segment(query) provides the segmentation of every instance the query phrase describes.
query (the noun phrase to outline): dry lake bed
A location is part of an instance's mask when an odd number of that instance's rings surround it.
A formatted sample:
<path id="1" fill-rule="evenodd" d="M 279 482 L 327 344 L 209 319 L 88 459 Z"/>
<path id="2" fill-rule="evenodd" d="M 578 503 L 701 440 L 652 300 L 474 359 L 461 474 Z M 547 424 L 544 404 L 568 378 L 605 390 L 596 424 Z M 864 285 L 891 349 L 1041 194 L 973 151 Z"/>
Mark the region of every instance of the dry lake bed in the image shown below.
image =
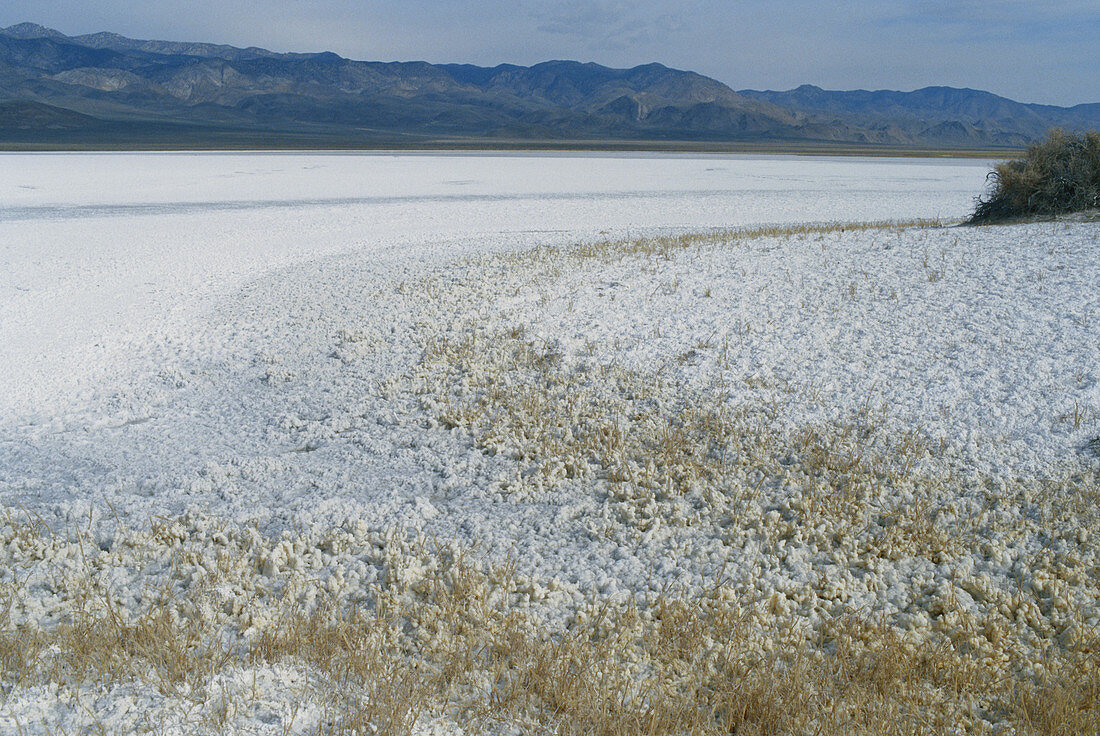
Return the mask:
<path id="1" fill-rule="evenodd" d="M 1068 221 L 962 228 L 991 163 L 974 160 L 647 154 L 82 154 L 0 155 L 0 731 L 15 733 L 883 733 L 1043 733 L 1047 723 L 1082 733 L 1097 727 L 1100 625 L 1100 222 Z"/>

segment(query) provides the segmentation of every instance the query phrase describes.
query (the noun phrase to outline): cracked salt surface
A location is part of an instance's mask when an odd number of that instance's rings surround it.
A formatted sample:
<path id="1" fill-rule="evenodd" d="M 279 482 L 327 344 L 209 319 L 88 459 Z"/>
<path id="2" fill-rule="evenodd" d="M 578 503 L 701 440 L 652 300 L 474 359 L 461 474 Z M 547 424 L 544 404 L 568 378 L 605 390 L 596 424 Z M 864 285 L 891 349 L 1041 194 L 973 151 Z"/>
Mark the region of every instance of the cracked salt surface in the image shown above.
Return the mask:
<path id="1" fill-rule="evenodd" d="M 985 173 L 981 163 L 965 162 L 682 156 L 517 156 L 238 154 L 6 155 L 0 203 L 25 207 L 88 206 L 210 201 L 214 198 L 312 201 L 330 196 L 438 194 L 459 180 L 474 194 L 524 194 L 523 200 L 302 207 L 297 209 L 98 217 L 70 221 L 36 220 L 1 222 L 0 341 L 6 483 L 36 485 L 22 500 L 51 502 L 122 495 L 152 496 L 148 503 L 182 504 L 158 497 L 173 484 L 184 486 L 209 464 L 250 461 L 261 455 L 277 466 L 286 456 L 270 449 L 310 439 L 280 427 L 279 416 L 302 408 L 313 432 L 333 431 L 330 411 L 347 415 L 356 401 L 370 401 L 362 380 L 340 375 L 334 334 L 364 330 L 397 336 L 374 357 L 373 380 L 387 377 L 415 359 L 416 348 L 407 339 L 418 299 L 373 300 L 384 286 L 410 280 L 458 256 L 630 233 L 661 232 L 779 221 L 874 219 L 949 216 L 964 210 Z M 702 182 L 717 192 L 716 199 L 697 199 Z M 382 428 L 399 406 L 384 410 L 373 425 Z M 627 193 L 613 204 L 591 197 L 610 193 Z M 729 170 L 705 172 L 718 160 Z M 393 432 L 375 429 L 384 443 Z M 316 457 L 296 461 L 325 466 Z M 39 486 L 35 478 L 58 476 Z"/>
<path id="2" fill-rule="evenodd" d="M 355 514 L 364 502 L 390 522 L 420 524 L 411 499 L 445 490 L 457 467 L 473 486 L 492 464 L 444 433 L 424 432 L 410 417 L 411 408 L 377 395 L 375 383 L 409 368 L 420 347 L 411 339 L 423 298 L 388 294 L 387 286 L 414 279 L 454 257 L 621 233 L 736 225 L 774 220 L 872 219 L 938 216 L 962 211 L 984 173 L 980 163 L 956 162 L 670 156 L 537 156 L 125 155 L 5 156 L 12 184 L 35 182 L 37 190 L 0 193 L 26 207 L 71 203 L 86 206 L 171 201 L 209 201 L 215 195 L 283 201 L 363 192 L 378 196 L 440 193 L 454 180 L 473 181 L 478 194 L 525 194 L 529 199 L 486 202 L 330 206 L 300 209 L 102 217 L 76 221 L 3 222 L 7 280 L 30 288 L 3 302 L 5 433 L 1 466 L 7 500 L 74 517 L 105 503 L 125 514 L 176 513 L 195 505 L 237 517 Z M 339 351 L 365 351 L 367 364 L 347 372 Z M 698 200 L 700 182 L 712 183 L 716 199 Z M 614 207 L 593 195 L 626 193 Z M 718 159 L 728 171 L 703 172 Z M 339 339 L 366 331 L 369 340 Z M 563 228 L 552 236 L 528 231 Z"/>
<path id="3" fill-rule="evenodd" d="M 55 528 L 81 527 L 97 535 L 105 554 L 119 546 L 118 522 L 138 528 L 156 516 L 200 519 L 179 533 L 209 547 L 208 518 L 255 525 L 269 535 L 354 528 L 359 540 L 398 529 L 482 547 L 493 559 L 513 558 L 521 575 L 555 583 L 552 594 L 532 583 L 550 618 L 596 593 L 706 587 L 720 570 L 773 596 L 775 610 L 817 615 L 822 606 L 870 605 L 925 629 L 937 582 L 960 571 L 975 578 L 974 595 L 994 600 L 1022 575 L 1013 565 L 1039 543 L 1030 528 L 951 568 L 915 554 L 885 563 L 779 531 L 799 509 L 798 480 L 775 489 L 737 532 L 726 518 L 663 498 L 610 503 L 605 482 L 566 481 L 531 491 L 540 474 L 505 452 L 488 453 L 479 444 L 478 429 L 439 422 L 455 386 L 439 390 L 422 360 L 430 340 L 472 334 L 493 337 L 523 324 L 527 339 L 552 348 L 566 371 L 612 362 L 640 375 L 662 374 L 674 388 L 654 400 L 699 399 L 720 382 L 725 403 L 767 405 L 780 434 L 881 410 L 884 435 L 916 430 L 940 451 L 922 469 L 983 483 L 1095 473 L 1098 460 L 1081 451 L 1100 429 L 1097 224 L 824 232 L 694 247 L 677 254 L 512 266 L 508 254 L 613 237 L 668 234 L 755 224 L 962 216 L 985 178 L 984 163 L 708 156 L 145 155 L 4 157 L 0 206 L 21 215 L 0 225 L 4 397 L 0 417 L 0 498 L 8 510 L 27 510 Z M 361 595 L 380 573 L 370 561 L 266 550 L 264 574 L 305 566 L 346 596 Z M 254 732 L 281 733 L 296 675 L 281 665 L 256 675 L 270 698 L 239 722 Z M 25 688 L 8 697 L 7 712 L 70 729 L 57 693 Z M 136 695 L 124 687 L 90 695 L 99 714 L 124 731 Z M 136 557 L 115 569 L 121 589 L 138 589 L 169 573 Z M 23 613 L 25 620 L 61 604 L 44 587 Z M 946 519 L 980 506 L 970 490 L 942 507 Z M 1023 500 L 1000 511 L 1006 518 L 1040 512 Z M 204 209 L 219 198 L 265 206 Z M 180 703 L 145 701 L 140 707 L 170 714 Z M 1076 537 L 1057 542 L 1086 555 L 1088 545 Z M 64 208 L 80 208 L 81 217 L 56 218 Z"/>

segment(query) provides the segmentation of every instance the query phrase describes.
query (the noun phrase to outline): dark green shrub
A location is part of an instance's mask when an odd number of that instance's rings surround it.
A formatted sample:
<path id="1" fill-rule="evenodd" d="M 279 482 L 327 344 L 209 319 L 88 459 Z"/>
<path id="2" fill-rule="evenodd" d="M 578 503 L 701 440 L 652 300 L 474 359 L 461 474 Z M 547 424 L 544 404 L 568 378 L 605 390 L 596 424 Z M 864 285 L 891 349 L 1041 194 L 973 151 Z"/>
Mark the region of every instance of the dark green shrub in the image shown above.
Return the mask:
<path id="1" fill-rule="evenodd" d="M 993 189 L 987 197 L 979 199 L 969 223 L 978 224 L 1032 216 L 1050 216 L 1100 207 L 1100 131 L 1078 135 L 1055 128 L 1047 139 L 1028 148 L 1023 157 L 997 164 L 989 176 L 993 183 Z"/>

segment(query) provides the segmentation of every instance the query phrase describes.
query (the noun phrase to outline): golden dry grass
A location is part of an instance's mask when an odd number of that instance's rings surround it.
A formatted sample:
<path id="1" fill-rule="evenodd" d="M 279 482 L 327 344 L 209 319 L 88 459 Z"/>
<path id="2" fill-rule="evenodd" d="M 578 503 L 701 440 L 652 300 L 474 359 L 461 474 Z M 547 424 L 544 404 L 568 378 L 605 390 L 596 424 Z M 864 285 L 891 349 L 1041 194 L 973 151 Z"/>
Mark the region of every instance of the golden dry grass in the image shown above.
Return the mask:
<path id="1" fill-rule="evenodd" d="M 601 495 L 633 542 L 664 525 L 703 525 L 732 544 L 751 530 L 774 552 L 799 544 L 814 545 L 842 565 L 858 563 L 869 578 L 901 559 L 959 569 L 968 557 L 1002 555 L 997 541 L 1027 532 L 1051 543 L 1016 562 L 1032 581 L 1009 590 L 987 577 L 959 572 L 918 601 L 926 625 L 910 627 L 900 615 L 850 607 L 829 579 L 812 591 L 766 590 L 718 575 L 705 591 L 537 603 L 528 593 L 537 584 L 454 546 L 365 537 L 355 530 L 314 530 L 275 539 L 226 524 L 213 533 L 186 520 L 157 520 L 146 530 L 119 532 L 111 551 L 76 532 L 69 539 L 33 521 L 8 519 L 0 538 L 12 566 L 0 589 L 0 691 L 5 696 L 45 683 L 77 692 L 136 682 L 203 713 L 194 733 L 230 733 L 253 696 L 218 685 L 227 674 L 279 667 L 306 674 L 294 698 L 320 706 L 321 716 L 305 726 L 284 722 L 287 734 L 408 734 L 427 720 L 443 716 L 475 734 L 503 727 L 546 734 L 1074 734 L 1100 733 L 1100 642 L 1096 620 L 1100 575 L 1088 547 L 1097 537 L 1098 478 L 967 480 L 926 468 L 937 449 L 918 430 L 892 435 L 885 408 L 873 405 L 837 422 L 789 428 L 775 403 L 730 406 L 720 385 L 692 391 L 654 372 L 631 371 L 608 360 L 581 368 L 513 322 L 489 330 L 465 318 L 492 308 L 433 282 L 421 291 L 440 312 L 425 336 L 423 361 L 404 385 L 442 425 L 467 430 L 482 451 L 509 456 L 521 470 L 504 492 L 512 500 L 549 497 L 573 485 Z M 698 245 L 735 246 L 745 238 L 794 236 L 839 230 L 841 225 L 622 241 L 498 257 L 489 266 L 547 280 L 556 270 L 603 259 L 665 259 Z M 161 590 L 145 591 L 137 605 L 122 603 L 110 573 L 124 566 L 170 570 Z M 367 560 L 384 571 L 371 585 L 331 586 L 339 560 Z M 47 621 L 25 603 L 43 593 L 26 582 L 44 575 L 57 605 Z M 694 517 L 677 510 L 685 496 L 703 499 Z M 1024 518 L 1003 513 L 1004 507 L 1026 504 L 1036 512 Z M 976 514 L 955 506 L 961 497 L 985 504 Z"/>
<path id="2" fill-rule="evenodd" d="M 732 597 L 719 586 L 696 597 L 589 601 L 563 626 L 540 624 L 507 595 L 521 584 L 507 571 L 469 563 L 461 553 L 420 549 L 438 563 L 428 575 L 392 575 L 366 605 L 347 605 L 325 597 L 307 613 L 289 596 L 265 631 L 248 643 L 228 647 L 224 629 L 215 622 L 180 618 L 178 611 L 208 602 L 200 588 L 193 599 L 159 602 L 126 617 L 103 600 L 50 629 L 4 626 L 0 642 L 5 692 L 45 681 L 73 687 L 137 681 L 173 697 L 205 704 L 217 699 L 210 683 L 225 670 L 275 664 L 305 668 L 310 674 L 309 698 L 324 704 L 324 717 L 310 729 L 317 734 L 408 734 L 423 718 L 445 714 L 471 732 L 498 724 L 519 725 L 524 731 L 566 734 L 895 734 L 992 733 L 992 723 L 1012 726 L 1018 734 L 1083 734 L 1100 730 L 1100 642 L 1049 646 L 1041 660 L 988 659 L 963 636 L 914 640 L 872 615 L 854 613 L 832 617 L 809 629 L 794 616 L 770 613 L 766 601 Z M 231 722 L 232 706 L 219 700 L 221 710 L 208 708 L 204 732 L 218 732 Z"/>
<path id="3" fill-rule="evenodd" d="M 524 339 L 522 330 L 506 328 L 488 336 L 458 325 L 427 343 L 420 386 L 443 426 L 467 428 L 484 452 L 506 454 L 531 471 L 515 477 L 505 490 L 517 497 L 540 496 L 563 481 L 606 482 L 606 491 L 625 519 L 642 532 L 671 518 L 661 504 L 695 492 L 742 524 L 763 491 L 794 488 L 800 490 L 794 501 L 798 528 L 813 528 L 824 521 L 849 531 L 864 529 L 873 521 L 886 523 L 876 542 L 884 555 L 918 554 L 929 557 L 956 552 L 981 521 L 937 526 L 933 521 L 935 507 L 967 492 L 958 481 L 915 472 L 913 468 L 931 453 L 930 443 L 916 429 L 895 437 L 886 428 L 885 415 L 867 407 L 848 420 L 827 426 L 803 426 L 791 432 L 776 407 L 763 402 L 733 407 L 724 401 L 725 387 L 716 384 L 695 392 L 663 378 L 604 362 L 598 369 L 565 366 L 556 352 Z"/>
<path id="4" fill-rule="evenodd" d="M 654 257 L 660 260 L 668 261 L 685 250 L 702 246 L 731 247 L 767 238 L 787 238 L 836 233 L 879 231 L 898 233 L 915 228 L 941 227 L 949 223 L 936 219 L 912 219 L 857 222 L 833 222 L 784 225 L 767 225 L 720 229 L 704 232 L 692 232 L 674 235 L 618 238 L 585 242 L 562 248 L 535 247 L 501 259 L 513 267 L 536 267 L 545 268 L 551 263 L 560 268 L 566 263 L 591 260 L 610 261 L 633 257 Z"/>

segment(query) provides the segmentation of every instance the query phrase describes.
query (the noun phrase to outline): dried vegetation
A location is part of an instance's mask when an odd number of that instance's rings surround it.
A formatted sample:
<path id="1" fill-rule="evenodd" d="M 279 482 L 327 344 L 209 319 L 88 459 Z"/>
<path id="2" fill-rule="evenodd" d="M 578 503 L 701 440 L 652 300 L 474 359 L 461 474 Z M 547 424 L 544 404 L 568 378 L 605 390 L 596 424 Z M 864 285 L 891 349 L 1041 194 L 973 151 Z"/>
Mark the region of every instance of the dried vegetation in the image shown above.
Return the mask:
<path id="1" fill-rule="evenodd" d="M 79 530 L 59 532 L 22 519 L 0 527 L 5 572 L 0 579 L 0 724 L 6 704 L 37 687 L 86 695 L 135 683 L 180 705 L 174 725 L 148 724 L 148 733 L 223 733 L 258 706 L 257 673 L 273 668 L 301 674 L 289 698 L 303 707 L 279 716 L 284 734 L 407 734 L 441 717 L 472 733 L 510 730 L 561 734 L 1100 734 L 1100 573 L 1096 561 L 1098 478 L 1086 476 L 1057 480 L 964 479 L 927 462 L 937 450 L 919 431 L 893 433 L 886 408 L 873 405 L 840 422 L 791 428 L 773 403 L 730 404 L 720 382 L 700 390 L 599 357 L 577 362 L 515 323 L 484 324 L 494 305 L 471 302 L 464 286 L 422 285 L 440 313 L 423 334 L 424 357 L 416 372 L 390 391 L 409 391 L 441 426 L 467 431 L 478 448 L 513 459 L 516 476 L 498 490 L 506 502 L 545 501 L 573 487 L 598 495 L 615 517 L 606 532 L 628 548 L 671 528 L 699 528 L 723 541 L 732 556 L 754 539 L 776 560 L 801 547 L 825 560 L 820 580 L 783 590 L 749 576 L 716 575 L 703 590 L 579 598 L 559 594 L 556 581 L 530 579 L 452 545 L 353 528 L 309 530 L 275 539 L 205 519 L 155 520 L 147 531 L 116 530 L 108 545 Z M 504 285 L 509 273 L 539 280 L 595 260 L 670 258 L 701 243 L 732 246 L 747 239 L 816 232 L 803 228 L 622 241 L 495 257 L 477 268 Z M 914 582 L 920 594 L 906 610 L 875 610 L 850 603 L 894 575 L 915 569 L 950 569 L 949 580 Z M 1006 540 L 1030 535 L 1048 544 L 1013 562 L 1018 578 L 1010 589 L 967 566 L 967 560 L 1004 557 Z"/>
<path id="2" fill-rule="evenodd" d="M 221 733 L 260 696 L 226 676 L 272 665 L 304 672 L 294 698 L 313 707 L 314 717 L 285 720 L 285 732 L 327 734 L 411 734 L 416 726 L 444 714 L 472 734 L 506 723 L 532 733 L 587 734 L 931 734 L 992 731 L 991 723 L 1011 724 L 1021 734 L 1095 733 L 1100 725 L 1100 649 L 1095 642 L 1066 647 L 1052 641 L 1040 659 L 983 659 L 968 640 L 984 636 L 978 626 L 964 635 L 917 641 L 876 617 L 853 611 L 808 628 L 797 616 L 776 614 L 765 601 L 737 597 L 721 584 L 690 599 L 660 594 L 648 599 L 592 600 L 574 611 L 565 626 L 548 625 L 516 603 L 530 582 L 449 548 L 391 540 L 395 550 L 380 552 L 380 540 L 344 533 L 321 539 L 258 540 L 248 529 L 225 532 L 221 563 L 207 563 L 211 581 L 165 600 L 154 595 L 136 611 L 122 612 L 98 572 L 108 569 L 97 561 L 65 584 L 67 593 L 84 586 L 87 597 L 49 629 L 5 620 L 0 640 L 4 695 L 50 683 L 59 694 L 134 684 L 180 702 L 188 733 Z M 310 550 L 337 540 L 352 552 L 386 560 L 386 574 L 367 599 L 357 603 L 324 591 L 322 570 L 288 570 L 266 580 L 254 570 L 256 553 L 285 543 Z M 176 543 L 167 546 L 146 534 L 120 534 L 120 546 L 139 549 L 144 562 L 170 561 L 184 571 L 194 548 L 206 548 L 205 531 L 187 520 L 169 522 Z M 261 632 L 240 637 L 241 617 L 214 611 L 215 589 L 249 580 L 269 587 L 252 605 L 270 615 Z M 42 537 L 39 550 L 56 552 L 81 542 Z M 5 612 L 19 607 L 19 585 L 7 584 Z M 10 524 L 4 531 L 5 542 L 27 530 Z M 313 602 L 303 606 L 301 591 L 313 588 Z"/>
<path id="3" fill-rule="evenodd" d="M 989 176 L 992 181 L 992 191 L 984 198 L 980 198 L 969 223 L 984 224 L 1030 217 L 1045 217 L 1100 208 L 1100 132 L 1091 132 L 1078 135 L 1055 128 L 1047 139 L 1028 148 L 1023 157 L 997 164 Z"/>

